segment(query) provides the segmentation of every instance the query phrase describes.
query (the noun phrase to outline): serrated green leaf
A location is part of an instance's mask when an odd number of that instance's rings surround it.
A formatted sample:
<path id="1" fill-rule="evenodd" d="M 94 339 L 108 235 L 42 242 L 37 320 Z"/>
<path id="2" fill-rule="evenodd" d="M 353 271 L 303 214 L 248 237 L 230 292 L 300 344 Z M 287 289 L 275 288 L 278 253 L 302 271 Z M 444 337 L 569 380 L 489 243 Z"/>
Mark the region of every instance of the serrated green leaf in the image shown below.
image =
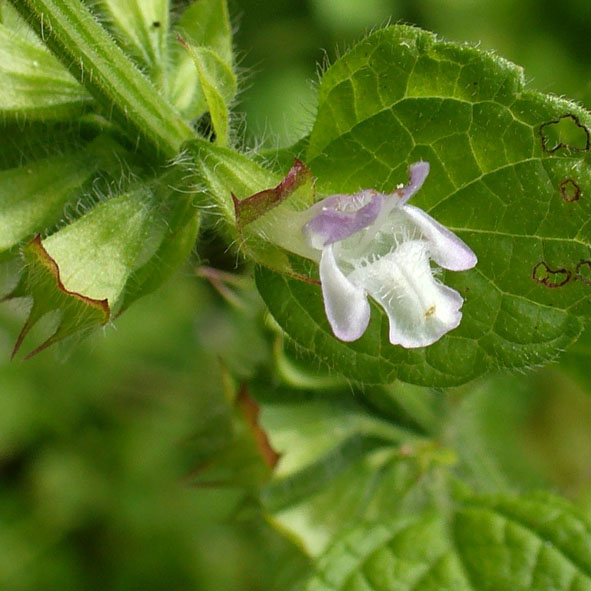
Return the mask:
<path id="1" fill-rule="evenodd" d="M 508 587 L 517 590 L 576 589 L 581 591 L 591 589 L 591 525 L 578 510 L 566 501 L 548 494 L 473 500 L 454 515 L 451 532 L 466 572 L 473 586 L 485 589 Z"/>
<path id="2" fill-rule="evenodd" d="M 169 0 L 93 0 L 89 3 L 92 10 L 100 14 L 102 22 L 108 26 L 124 51 L 133 58 L 159 88 L 165 89 L 167 85 L 166 76 L 166 65 L 168 61 L 169 6 Z"/>
<path id="3" fill-rule="evenodd" d="M 530 367 L 552 359 L 578 336 L 589 305 L 589 286 L 577 277 L 583 261 L 591 261 L 589 223 L 591 203 L 582 196 L 591 191 L 588 145 L 591 115 L 572 102 L 525 90 L 521 69 L 493 55 L 473 48 L 439 41 L 431 33 L 397 25 L 372 34 L 335 63 L 324 75 L 320 88 L 318 115 L 310 137 L 306 163 L 317 178 L 317 189 L 320 194 L 353 193 L 366 187 L 388 192 L 405 179 L 408 164 L 422 159 L 430 162 L 431 174 L 413 202 L 461 237 L 478 254 L 479 264 L 469 272 L 443 274 L 442 281 L 459 291 L 465 300 L 462 324 L 429 348 L 406 350 L 388 344 L 386 315 L 372 305 L 372 322 L 362 339 L 348 345 L 333 338 L 322 308 L 320 289 L 261 270 L 256 281 L 276 320 L 299 345 L 310 350 L 328 366 L 350 378 L 371 383 L 401 380 L 427 385 L 446 386 L 460 384 L 497 367 Z"/>
<path id="4" fill-rule="evenodd" d="M 401 589 L 412 589 L 416 591 L 483 591 L 487 590 L 540 591 L 573 589 L 584 591 L 591 589 L 591 558 L 588 550 L 591 543 L 591 524 L 569 504 L 552 496 L 533 496 L 487 499 L 474 499 L 445 517 L 440 515 L 423 515 L 399 518 L 388 523 L 361 526 L 342 537 L 318 562 L 318 574 L 307 584 L 306 591 L 397 591 Z"/>
<path id="5" fill-rule="evenodd" d="M 56 58 L 45 49 L 16 34 L 0 23 L 0 114 L 4 120 L 17 119 L 21 121 L 41 119 L 46 120 L 67 119 L 79 115 L 91 107 L 93 100 L 91 96 L 59 62 Z"/>
<path id="6" fill-rule="evenodd" d="M 477 377 L 486 365 L 486 357 L 480 352 L 470 350 L 468 341 L 451 335 L 427 348 L 410 350 L 389 345 L 387 320 L 378 307 L 372 304 L 372 317 L 368 328 L 362 338 L 352 343 L 345 343 L 334 338 L 326 317 L 319 287 L 275 272 L 270 269 L 259 267 L 255 273 L 257 287 L 273 316 L 290 337 L 302 348 L 313 352 L 318 359 L 332 370 L 349 378 L 368 384 L 390 383 L 396 379 L 418 384 L 446 386 L 460 384 Z M 313 264 L 307 264 L 294 267 L 303 275 L 313 272 Z"/>
<path id="7" fill-rule="evenodd" d="M 231 31 L 226 0 L 199 0 L 194 2 L 186 9 L 174 30 L 187 42 L 194 47 L 205 48 L 211 50 L 223 64 L 222 73 L 233 72 L 233 57 Z M 207 111 L 207 103 L 199 82 L 199 77 L 192 58 L 177 42 L 172 46 L 170 51 L 173 59 L 171 68 L 169 97 L 173 103 L 184 116 L 189 119 L 195 119 Z M 227 86 L 222 77 L 222 85 Z M 226 101 L 231 102 L 233 95 Z"/>
<path id="8" fill-rule="evenodd" d="M 443 519 L 432 515 L 421 517 L 401 517 L 389 523 L 362 526 L 356 528 L 335 543 L 317 563 L 318 574 L 306 585 L 306 591 L 335 591 L 339 590 L 382 591 L 392 591 L 405 588 L 417 591 L 473 591 L 462 572 L 461 566 L 450 550 Z"/>

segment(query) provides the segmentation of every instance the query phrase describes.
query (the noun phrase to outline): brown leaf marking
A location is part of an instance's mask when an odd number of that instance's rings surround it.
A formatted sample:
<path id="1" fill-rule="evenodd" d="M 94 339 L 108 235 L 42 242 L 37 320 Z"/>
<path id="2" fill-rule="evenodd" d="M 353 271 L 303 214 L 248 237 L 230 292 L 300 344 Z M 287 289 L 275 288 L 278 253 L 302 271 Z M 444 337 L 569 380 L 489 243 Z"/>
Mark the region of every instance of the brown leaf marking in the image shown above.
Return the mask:
<path id="1" fill-rule="evenodd" d="M 321 286 L 320 280 L 312 278 L 294 271 L 286 270 L 284 274 L 296 280 L 298 280 L 308 284 L 317 286 Z"/>
<path id="2" fill-rule="evenodd" d="M 562 287 L 572 279 L 572 272 L 565 268 L 551 269 L 545 261 L 540 261 L 532 268 L 532 279 L 536 282 L 541 284 L 548 288 L 555 288 Z"/>
<path id="3" fill-rule="evenodd" d="M 587 127 L 581 123 L 578 117 L 571 113 L 567 113 L 554 120 L 544 123 L 539 128 L 539 132 L 541 139 L 543 152 L 553 153 L 562 148 L 568 149 L 577 152 L 585 152 L 589 151 L 591 143 L 590 133 Z M 581 129 L 585 135 L 585 143 L 584 147 L 577 147 L 561 141 L 556 146 L 552 147 L 548 146 L 550 139 L 546 134 L 548 128 L 551 126 L 560 124 L 562 120 L 571 120 L 575 126 Z"/>
<path id="4" fill-rule="evenodd" d="M 242 386 L 237 397 L 237 403 L 242 411 L 243 415 L 255 438 L 259 450 L 264 461 L 272 470 L 275 466 L 281 456 L 273 449 L 265 432 L 262 428 L 259 422 L 260 407 L 248 394 L 246 386 Z"/>
<path id="5" fill-rule="evenodd" d="M 277 206 L 293 193 L 311 177 L 311 172 L 301 161 L 295 158 L 294 163 L 284 179 L 275 187 L 258 192 L 247 198 L 240 200 L 233 194 L 231 194 L 234 205 L 237 224 L 239 229 L 251 223 L 272 209 Z"/>
<path id="6" fill-rule="evenodd" d="M 100 311 L 104 316 L 103 325 L 109 320 L 110 314 L 110 308 L 107 299 L 99 300 L 88 297 L 76 292 L 71 291 L 66 288 L 61 280 L 59 268 L 56 262 L 49 254 L 42 243 L 40 235 L 38 235 L 25 247 L 32 251 L 41 265 L 54 277 L 58 288 L 61 292 L 68 296 L 76 299 Z M 16 342 L 11 355 L 11 360 L 17 354 L 27 334 L 38 319 L 33 312 L 38 305 L 34 300 L 32 309 L 29 316 L 17 338 Z M 35 349 L 26 356 L 25 360 L 30 358 L 37 354 L 58 340 L 59 326 L 56 333 Z"/>
<path id="7" fill-rule="evenodd" d="M 588 285 L 591 285 L 591 260 L 581 260 L 577 265 L 575 271 L 575 279 L 579 280 Z"/>
<path id="8" fill-rule="evenodd" d="M 579 200 L 581 193 L 581 189 L 579 185 L 571 178 L 567 178 L 561 182 L 560 187 L 560 192 L 562 200 L 566 203 L 571 203 Z"/>
<path id="9" fill-rule="evenodd" d="M 274 188 L 264 190 L 244 199 L 239 199 L 231 192 L 234 207 L 238 233 L 245 247 L 247 242 L 244 238 L 242 230 L 244 226 L 253 222 L 272 209 L 279 205 L 305 183 L 312 180 L 312 175 L 306 165 L 294 157 L 294 163 L 283 180 Z M 290 276 L 294 279 L 315 285 L 320 285 L 320 281 L 297 272 L 291 269 L 283 269 L 282 274 Z"/>

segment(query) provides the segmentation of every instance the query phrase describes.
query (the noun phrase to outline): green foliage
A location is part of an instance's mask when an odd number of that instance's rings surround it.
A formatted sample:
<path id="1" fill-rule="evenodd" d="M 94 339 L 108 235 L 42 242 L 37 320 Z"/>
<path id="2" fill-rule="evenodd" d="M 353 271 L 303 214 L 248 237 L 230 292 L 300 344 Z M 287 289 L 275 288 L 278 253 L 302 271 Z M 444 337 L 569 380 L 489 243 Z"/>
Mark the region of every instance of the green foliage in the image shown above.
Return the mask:
<path id="1" fill-rule="evenodd" d="M 61 62 L 94 97 L 105 114 L 111 117 L 132 135 L 132 141 L 145 140 L 147 149 L 156 150 L 157 154 L 172 158 L 177 152 L 182 142 L 192 136 L 191 129 L 158 94 L 155 89 L 120 49 L 79 0 L 70 0 L 57 2 L 40 0 L 14 1 L 14 6 L 26 20 L 30 21 L 36 31 Z"/>
<path id="2" fill-rule="evenodd" d="M 189 45 L 207 53 L 214 67 L 212 72 L 205 70 L 205 82 L 211 87 L 209 92 L 215 95 L 218 85 L 226 103 L 230 103 L 236 92 L 236 82 L 233 72 L 234 58 L 232 50 L 232 38 L 228 12 L 225 0 L 201 0 L 188 6 L 173 30 Z M 171 71 L 169 88 L 171 100 L 176 107 L 187 119 L 194 119 L 204 114 L 208 109 L 208 101 L 201 85 L 201 75 L 195 68 L 193 57 L 177 43 L 171 50 L 174 61 Z"/>
<path id="3" fill-rule="evenodd" d="M 49 120 L 54 119 L 65 119 L 79 115 L 90 107 L 91 97 L 76 81 L 48 50 L 13 32 L 4 24 L 0 24 L 0 88 L 0 108 L 4 118 Z"/>
<path id="4" fill-rule="evenodd" d="M 588 390 L 590 250 L 589 220 L 591 115 L 576 103 L 527 89 L 521 68 L 487 51 L 446 41 L 415 27 L 390 26 L 374 31 L 333 61 L 316 88 L 305 86 L 296 59 L 324 43 L 315 28 L 321 23 L 349 43 L 354 30 L 390 16 L 410 22 L 432 0 L 373 0 L 362 8 L 347 0 L 317 0 L 286 26 L 279 15 L 304 6 L 280 0 L 262 10 L 246 1 L 238 45 L 253 53 L 237 60 L 226 0 L 12 0 L 0 3 L 0 356 L 20 352 L 27 358 L 56 343 L 55 352 L 68 351 L 67 339 L 104 327 L 102 337 L 81 345 L 68 363 L 46 353 L 22 364 L 0 364 L 0 586 L 12 589 L 103 588 L 105 575 L 111 589 L 298 590 L 591 589 L 588 452 L 589 399 L 577 384 Z M 335 339 L 326 318 L 318 271 L 319 252 L 306 242 L 302 228 L 311 218 L 310 205 L 324 197 L 372 188 L 389 194 L 406 181 L 409 163 L 428 160 L 432 172 L 413 202 L 463 239 L 479 256 L 474 270 L 437 275 L 465 299 L 461 325 L 430 347 L 412 350 L 389 345 L 387 316 L 372 303 L 372 318 L 365 336 L 351 344 Z M 237 62 L 259 59 L 273 82 L 240 89 Z M 251 135 L 257 111 L 270 118 L 272 140 Z M 517 376 L 501 375 L 509 369 L 527 370 L 556 359 L 567 348 L 561 366 Z M 245 92 L 246 117 L 235 113 L 239 90 Z M 482 0 L 482 9 L 494 23 L 490 0 Z M 441 12 L 473 9 L 450 5 Z"/>
<path id="5" fill-rule="evenodd" d="M 194 134 L 188 127 L 79 2 L 59 6 L 49 19 L 50 5 L 18 3 L 14 7 L 37 26 L 41 36 L 63 65 L 37 40 L 24 21 L 9 6 L 4 9 L 0 40 L 8 68 L 2 70 L 7 94 L 1 104 L 6 129 L 12 136 L 3 156 L 5 163 L 0 179 L 1 219 L 4 251 L 51 229 L 53 235 L 38 243 L 42 269 L 38 270 L 35 255 L 26 268 L 14 296 L 34 298 L 28 321 L 19 338 L 17 350 L 29 329 L 49 311 L 54 309 L 60 317 L 57 331 L 41 348 L 90 325 L 103 324 L 111 314 L 127 308 L 131 302 L 160 286 L 187 257 L 197 236 L 198 216 L 193 197 L 183 194 L 192 175 L 181 163 L 171 172 L 155 171 L 154 148 L 160 161 L 163 153 L 177 155 L 181 142 Z M 158 69 L 169 63 L 166 54 L 169 40 L 167 3 L 135 5 L 136 15 L 115 3 L 104 2 L 93 6 L 109 23 L 125 51 L 159 83 Z M 64 214 L 69 208 L 87 213 L 70 225 L 63 225 Z M 137 150 L 138 133 L 148 140 L 140 157 L 124 150 L 122 143 Z M 107 302 L 104 310 L 95 318 L 92 311 L 95 301 Z M 55 126 L 54 120 L 69 118 L 71 128 Z M 97 205 L 96 188 L 102 201 L 105 193 L 115 196 Z M 88 139 L 101 135 L 87 145 L 79 135 L 83 129 Z M 27 122 L 21 129 L 9 122 L 20 118 Z M 79 79 L 79 84 L 65 68 L 69 68 Z M 18 162 L 10 152 L 17 148 Z M 90 310 L 78 310 L 89 302 Z M 43 270 L 49 265 L 52 270 L 48 275 Z M 94 320 L 86 322 L 87 311 Z M 77 122 L 78 134 L 72 132 Z"/>
<path id="6" fill-rule="evenodd" d="M 89 7 L 100 15 L 101 21 L 106 24 L 121 47 L 138 65 L 150 78 L 157 86 L 166 87 L 166 81 L 162 79 L 166 74 L 165 66 L 169 58 L 168 52 L 169 4 L 167 0 L 126 0 L 122 1 L 112 0 L 100 0 L 87 3 Z"/>
<path id="7" fill-rule="evenodd" d="M 255 306 L 242 313 L 221 301 L 205 282 L 182 276 L 152 297 L 142 299 L 117 321 L 117 328 L 80 343 L 67 363 L 49 351 L 23 363 L 3 363 L 0 372 L 0 538 L 3 550 L 0 556 L 0 588 L 29 590 L 66 588 L 98 590 L 107 578 L 112 589 L 123 590 L 139 585 L 147 589 L 188 589 L 248 591 L 259 586 L 270 591 L 284 591 L 308 569 L 307 559 L 257 514 L 252 494 L 227 482 L 221 489 L 199 481 L 219 475 L 225 464 L 211 466 L 210 461 L 232 446 L 247 456 L 250 437 L 219 376 L 220 359 L 236 376 L 265 359 L 265 343 L 256 333 L 260 314 Z M 1 356 L 6 360 L 11 352 L 4 332 L 14 314 L 2 306 L 0 312 L 2 323 Z"/>
<path id="8" fill-rule="evenodd" d="M 60 315 L 57 326 L 52 334 L 33 350 L 28 356 L 32 356 L 54 343 L 77 332 L 83 331 L 106 323 L 110 316 L 110 306 L 107 298 L 93 298 L 67 288 L 63 283 L 59 266 L 43 245 L 39 236 L 23 248 L 23 256 L 26 267 L 16 288 L 9 294 L 8 298 L 27 298 L 32 300 L 28 316 L 15 344 L 12 357 L 18 352 L 24 340 L 34 326 L 47 314 L 55 311 Z"/>
<path id="9" fill-rule="evenodd" d="M 146 227 L 149 217 L 149 209 L 144 205 L 143 194 L 132 193 L 114 197 L 97 206 L 90 212 L 75 222 L 59 230 L 44 241 L 44 246 L 60 268 L 62 281 L 67 288 L 97 299 L 108 299 L 111 307 L 115 307 L 130 272 L 136 264 L 146 238 Z"/>
<path id="10" fill-rule="evenodd" d="M 277 320 L 299 345 L 312 352 L 331 368 L 355 380 L 372 383 L 389 382 L 396 378 L 424 385 L 459 385 L 497 367 L 531 367 L 553 358 L 579 335 L 588 304 L 588 285 L 578 275 L 589 255 L 589 237 L 585 231 L 589 205 L 577 196 L 591 189 L 588 159 L 590 115 L 574 103 L 525 90 L 521 69 L 497 57 L 469 47 L 437 41 L 433 35 L 406 27 L 395 27 L 374 33 L 341 58 L 325 73 L 320 87 L 318 112 L 308 145 L 306 160 L 317 179 L 317 189 L 321 194 L 350 193 L 369 187 L 389 193 L 403 180 L 409 162 L 428 160 L 432 171 L 425 186 L 413 201 L 465 240 L 480 259 L 474 271 L 444 275 L 445 283 L 457 289 L 465 299 L 461 326 L 427 349 L 409 350 L 388 346 L 386 315 L 375 307 L 369 329 L 359 341 L 349 344 L 334 340 L 323 312 L 319 289 L 261 270 L 257 280 L 262 294 Z"/>
<path id="11" fill-rule="evenodd" d="M 229 112 L 228 105 L 235 96 L 237 88 L 236 78 L 229 64 L 225 62 L 213 51 L 206 47 L 199 47 L 195 48 L 187 44 L 187 49 L 191 55 L 199 77 L 199 82 L 206 104 L 206 109 L 210 115 L 216 143 L 223 147 L 227 146 L 229 129 Z"/>
<path id="12" fill-rule="evenodd" d="M 271 402 L 264 404 L 261 420 L 273 447 L 282 456 L 272 479 L 262 490 L 262 499 L 265 507 L 284 531 L 289 531 L 310 554 L 317 555 L 335 535 L 364 520 L 385 518 L 393 514 L 411 512 L 428 506 L 428 490 L 439 462 L 446 461 L 446 453 L 440 454 L 424 435 L 402 427 L 369 412 L 339 389 L 331 395 L 313 398 L 284 391 Z M 434 472 L 426 473 L 427 466 L 435 468 Z M 254 389 L 255 394 L 261 396 L 260 390 Z"/>
<path id="13" fill-rule="evenodd" d="M 312 578 L 307 589 L 395 589 L 404 584 L 420 589 L 491 588 L 567 588 L 572 579 L 585 590 L 591 583 L 588 559 L 589 521 L 582 512 L 562 499 L 534 492 L 515 494 L 544 486 L 522 451 L 526 406 L 536 399 L 534 390 L 528 399 L 522 393 L 534 385 L 513 378 L 490 380 L 469 391 L 457 401 L 419 388 L 403 385 L 346 396 L 342 389 L 314 394 L 304 390 L 273 392 L 261 385 L 255 390 L 263 403 L 262 420 L 273 445 L 282 455 L 272 481 L 263 488 L 262 498 L 273 519 L 313 556 L 318 556 L 318 575 Z"/>
<path id="14" fill-rule="evenodd" d="M 388 523 L 361 526 L 340 539 L 319 561 L 319 575 L 307 587 L 308 591 L 356 589 L 389 591 L 405 586 L 418 589 L 456 590 L 493 589 L 537 590 L 574 588 L 584 590 L 591 588 L 591 564 L 589 560 L 589 523 L 574 507 L 555 497 L 534 495 L 525 497 L 472 499 L 454 511 L 446 518 L 430 514 L 411 518 L 403 517 Z"/>
<path id="15" fill-rule="evenodd" d="M 152 222 L 152 233 L 157 245 L 144 261 L 128 275 L 118 313 L 120 314 L 139 298 L 151 293 L 157 289 L 172 276 L 177 269 L 182 266 L 191 252 L 197 238 L 200 220 L 199 213 L 192 198 L 186 198 L 167 188 L 170 195 L 165 199 L 156 212 L 155 218 Z"/>
<path id="16" fill-rule="evenodd" d="M 297 274 L 286 251 L 276 245 L 298 251 L 305 247 L 301 232 L 301 219 L 298 212 L 312 204 L 313 196 L 313 180 L 305 165 L 294 165 L 287 178 L 281 181 L 279 177 L 250 158 L 233 150 L 218 147 L 202 140 L 197 140 L 187 144 L 187 149 L 195 157 L 200 177 L 207 190 L 208 205 L 222 218 L 228 239 L 237 242 L 243 253 L 252 260 L 285 273 Z"/>
<path id="17" fill-rule="evenodd" d="M 63 212 L 64 203 L 80 195 L 83 184 L 96 170 L 99 164 L 87 150 L 83 152 L 45 158 L 21 167 L 0 171 L 0 236 L 0 250 L 6 250 L 11 248 L 44 226 L 48 226 L 59 220 Z"/>

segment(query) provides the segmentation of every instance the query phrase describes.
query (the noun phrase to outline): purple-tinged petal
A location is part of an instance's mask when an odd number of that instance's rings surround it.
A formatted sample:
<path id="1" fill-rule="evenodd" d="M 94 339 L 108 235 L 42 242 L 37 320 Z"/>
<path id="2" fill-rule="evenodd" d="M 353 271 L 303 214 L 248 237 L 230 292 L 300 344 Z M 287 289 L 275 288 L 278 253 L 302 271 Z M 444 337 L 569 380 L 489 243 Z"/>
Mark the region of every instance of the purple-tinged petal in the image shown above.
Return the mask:
<path id="1" fill-rule="evenodd" d="M 420 230 L 424 239 L 428 241 L 430 254 L 434 261 L 443 268 L 455 271 L 468 270 L 477 264 L 477 258 L 474 252 L 457 236 L 422 210 L 409 204 L 402 208 L 402 212 L 415 223 Z"/>
<path id="2" fill-rule="evenodd" d="M 372 190 L 365 190 L 352 195 L 334 195 L 314 205 L 310 210 L 316 215 L 301 229 L 313 248 L 321 249 L 328 245 L 341 241 L 371 225 L 376 221 L 381 210 L 383 202 L 383 196 Z"/>
<path id="3" fill-rule="evenodd" d="M 420 189 L 429 173 L 429 162 L 417 162 L 410 165 L 409 170 L 409 182 L 404 187 L 397 189 L 390 195 L 381 194 L 372 189 L 363 190 L 351 195 L 339 194 L 331 196 L 315 204 L 308 210 L 313 217 L 302 229 L 310 245 L 314 248 L 319 250 L 326 246 L 343 240 L 379 221 L 380 215 L 382 219 L 390 210 L 403 204 L 409 199 Z"/>
<path id="4" fill-rule="evenodd" d="M 324 304 L 327 317 L 335 336 L 341 340 L 347 342 L 355 341 L 362 336 L 368 325 L 370 317 L 370 308 L 364 289 L 351 283 L 338 267 L 334 254 L 332 244 L 323 250 L 319 268 Z"/>
<path id="5" fill-rule="evenodd" d="M 399 196 L 401 205 L 402 204 L 406 203 L 414 194 L 420 190 L 430 171 L 430 166 L 428 162 L 422 161 L 411 164 L 409 167 L 409 181 L 405 186 L 400 189 L 397 189 L 395 193 Z"/>

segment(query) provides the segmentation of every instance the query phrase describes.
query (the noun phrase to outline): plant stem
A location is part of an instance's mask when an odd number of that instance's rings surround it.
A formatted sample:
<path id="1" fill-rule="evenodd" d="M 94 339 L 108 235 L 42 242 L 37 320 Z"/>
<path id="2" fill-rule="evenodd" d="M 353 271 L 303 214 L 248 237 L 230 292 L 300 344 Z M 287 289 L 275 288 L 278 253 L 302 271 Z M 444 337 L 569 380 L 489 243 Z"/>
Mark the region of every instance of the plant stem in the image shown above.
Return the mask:
<path id="1" fill-rule="evenodd" d="M 79 0 L 9 0 L 19 12 L 33 27 L 47 46 L 73 75 L 85 86 L 103 108 L 103 112 L 118 123 L 132 140 L 156 152 L 160 158 L 171 158 L 178 154 L 182 142 L 195 137 L 193 130 L 158 93 L 152 84 L 127 57 L 106 31 Z"/>

